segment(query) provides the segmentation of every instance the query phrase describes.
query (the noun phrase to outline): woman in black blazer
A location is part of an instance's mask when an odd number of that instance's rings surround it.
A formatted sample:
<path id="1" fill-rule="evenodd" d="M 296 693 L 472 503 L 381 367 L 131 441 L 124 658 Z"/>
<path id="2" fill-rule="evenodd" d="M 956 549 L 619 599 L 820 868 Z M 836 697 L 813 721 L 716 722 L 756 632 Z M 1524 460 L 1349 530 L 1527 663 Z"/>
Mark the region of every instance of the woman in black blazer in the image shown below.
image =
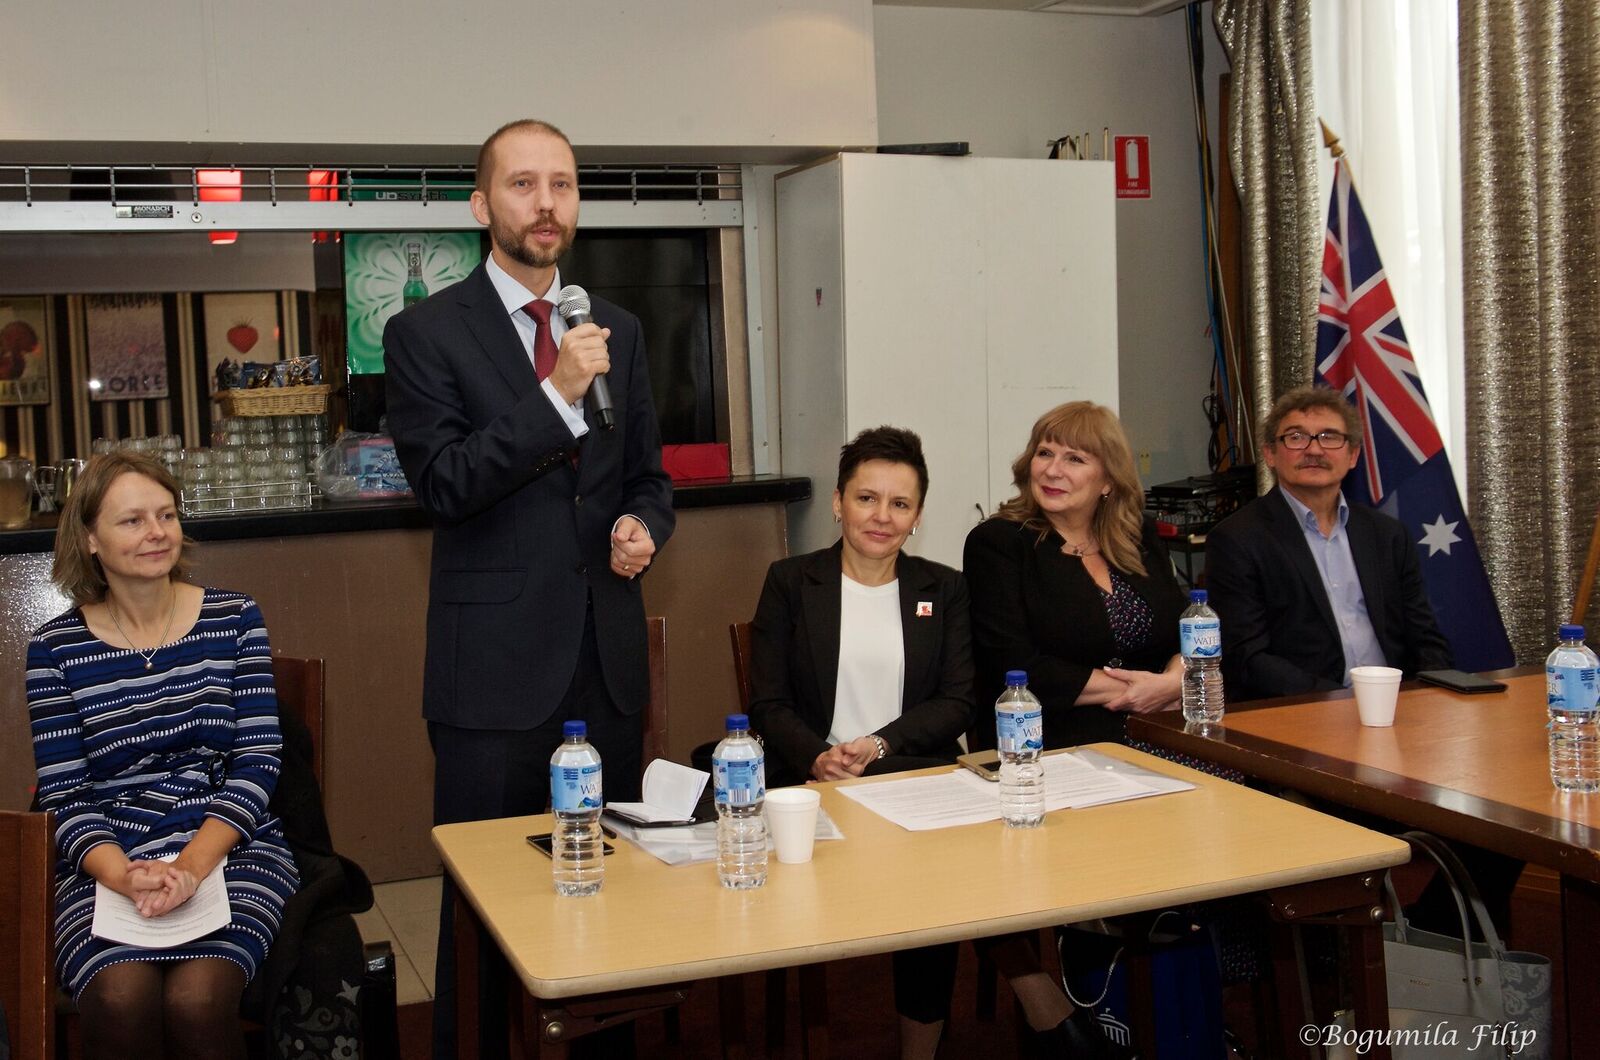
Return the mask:
<path id="1" fill-rule="evenodd" d="M 881 426 L 863 432 L 842 449 L 833 509 L 842 537 L 833 547 L 773 563 L 752 626 L 751 721 L 765 742 L 770 786 L 835 779 L 951 763 L 960 751 L 956 740 L 970 725 L 973 702 L 967 592 L 960 572 L 900 551 L 920 519 L 928 478 L 920 441 L 911 431 Z M 947 1014 L 957 959 L 955 944 L 894 953 L 896 1010 L 901 1014 L 902 1055 L 933 1056 Z"/>
<path id="2" fill-rule="evenodd" d="M 1099 741 L 1122 741 L 1125 715 L 1177 708 L 1181 691 L 1182 659 L 1178 652 L 1178 620 L 1186 604 L 1152 523 L 1142 516 L 1143 496 L 1124 431 L 1112 410 L 1089 402 L 1071 402 L 1048 412 L 1035 423 L 1028 447 L 1012 465 L 1018 494 L 968 534 L 963 563 L 971 587 L 978 702 L 999 696 L 1007 669 L 1027 670 L 1030 688 L 1043 705 L 1045 747 L 1054 748 Z M 994 727 L 980 724 L 974 729 L 979 741 L 993 747 Z"/>

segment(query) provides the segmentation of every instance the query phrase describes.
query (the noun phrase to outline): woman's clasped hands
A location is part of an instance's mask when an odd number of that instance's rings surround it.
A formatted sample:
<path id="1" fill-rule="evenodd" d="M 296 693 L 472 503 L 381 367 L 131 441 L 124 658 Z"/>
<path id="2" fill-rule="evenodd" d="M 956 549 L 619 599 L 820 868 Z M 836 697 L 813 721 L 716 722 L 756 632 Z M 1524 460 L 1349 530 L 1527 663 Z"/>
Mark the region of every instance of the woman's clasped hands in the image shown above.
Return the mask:
<path id="1" fill-rule="evenodd" d="M 869 736 L 864 736 L 850 741 L 834 745 L 815 759 L 811 768 L 812 779 L 819 781 L 841 780 L 861 776 L 867 765 L 878 757 L 877 743 Z"/>
<path id="2" fill-rule="evenodd" d="M 159 917 L 179 907 L 194 895 L 198 882 L 193 873 L 170 862 L 158 861 L 129 860 L 124 878 L 126 889 L 122 893 L 133 900 L 140 915 L 146 918 Z"/>
<path id="3" fill-rule="evenodd" d="M 1164 672 L 1155 672 L 1107 667 L 1101 669 L 1105 675 L 1123 683 L 1124 689 L 1103 704 L 1107 710 L 1143 714 L 1178 708 L 1181 702 L 1181 660 L 1176 670 L 1170 666 Z"/>

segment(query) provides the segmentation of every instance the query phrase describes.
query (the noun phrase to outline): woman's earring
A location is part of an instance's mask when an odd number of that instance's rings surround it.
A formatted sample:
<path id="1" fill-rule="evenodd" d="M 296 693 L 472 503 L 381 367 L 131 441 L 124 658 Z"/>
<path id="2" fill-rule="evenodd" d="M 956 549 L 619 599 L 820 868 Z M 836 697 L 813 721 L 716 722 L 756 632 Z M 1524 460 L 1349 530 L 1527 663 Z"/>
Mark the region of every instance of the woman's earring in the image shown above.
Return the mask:
<path id="1" fill-rule="evenodd" d="M 834 512 L 833 518 L 835 523 L 841 523 L 841 516 L 838 512 Z"/>
<path id="2" fill-rule="evenodd" d="M 914 524 L 910 531 L 911 536 L 915 536 L 919 527 Z"/>

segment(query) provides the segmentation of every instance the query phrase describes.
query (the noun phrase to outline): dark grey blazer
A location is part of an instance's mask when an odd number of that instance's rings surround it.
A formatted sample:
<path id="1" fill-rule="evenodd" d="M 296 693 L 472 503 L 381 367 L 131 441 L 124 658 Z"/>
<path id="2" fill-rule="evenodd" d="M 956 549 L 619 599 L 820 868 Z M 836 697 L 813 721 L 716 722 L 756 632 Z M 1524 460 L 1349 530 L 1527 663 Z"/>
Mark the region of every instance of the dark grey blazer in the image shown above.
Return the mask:
<path id="1" fill-rule="evenodd" d="M 581 439 L 576 470 L 568 458 L 574 444 L 569 430 L 542 390 L 514 327 L 481 263 L 466 279 L 391 318 L 384 333 L 388 419 L 400 460 L 421 506 L 434 520 L 423 691 L 425 718 L 463 728 L 526 730 L 550 718 L 572 680 L 589 602 L 608 690 L 621 711 L 640 711 L 648 695 L 648 667 L 641 585 L 609 570 L 609 536 L 615 519 L 627 513 L 642 519 L 659 549 L 675 527 L 670 478 L 661 470 L 660 443 L 639 322 L 633 315 L 602 299 L 593 299 L 593 321 L 611 329 L 609 383 L 618 419 L 614 431 L 592 429 Z"/>
<path id="2" fill-rule="evenodd" d="M 827 750 L 834 710 L 840 650 L 842 544 L 771 564 L 752 627 L 751 720 L 766 744 L 770 785 L 805 781 L 817 756 Z M 966 587 L 962 574 L 937 563 L 901 552 L 897 564 L 905 672 L 900 716 L 878 730 L 893 755 L 953 760 L 960 752 L 957 740 L 971 722 L 973 673 Z"/>
<path id="3" fill-rule="evenodd" d="M 1276 488 L 1235 512 L 1212 529 L 1206 540 L 1206 585 L 1221 622 L 1226 697 L 1231 701 L 1340 689 L 1346 668 L 1340 637 L 1327 593 L 1301 526 L 1280 490 Z M 1352 556 L 1376 638 L 1389 665 L 1402 669 L 1408 679 L 1419 670 L 1452 668 L 1452 653 L 1429 603 L 1415 547 L 1401 522 L 1371 508 L 1351 503 L 1346 527 Z"/>

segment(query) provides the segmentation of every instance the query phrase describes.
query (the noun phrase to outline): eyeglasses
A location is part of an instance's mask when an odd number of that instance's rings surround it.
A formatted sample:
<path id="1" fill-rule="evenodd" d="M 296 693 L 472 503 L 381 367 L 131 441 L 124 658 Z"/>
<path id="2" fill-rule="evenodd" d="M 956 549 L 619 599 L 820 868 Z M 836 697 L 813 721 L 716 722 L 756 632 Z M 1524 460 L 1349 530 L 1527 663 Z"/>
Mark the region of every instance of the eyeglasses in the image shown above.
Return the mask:
<path id="1" fill-rule="evenodd" d="M 1340 450 L 1347 444 L 1349 437 L 1343 432 L 1332 430 L 1324 430 L 1314 435 L 1300 430 L 1291 430 L 1279 436 L 1277 440 L 1290 450 L 1298 451 L 1307 449 L 1313 440 L 1317 441 L 1323 450 Z"/>

